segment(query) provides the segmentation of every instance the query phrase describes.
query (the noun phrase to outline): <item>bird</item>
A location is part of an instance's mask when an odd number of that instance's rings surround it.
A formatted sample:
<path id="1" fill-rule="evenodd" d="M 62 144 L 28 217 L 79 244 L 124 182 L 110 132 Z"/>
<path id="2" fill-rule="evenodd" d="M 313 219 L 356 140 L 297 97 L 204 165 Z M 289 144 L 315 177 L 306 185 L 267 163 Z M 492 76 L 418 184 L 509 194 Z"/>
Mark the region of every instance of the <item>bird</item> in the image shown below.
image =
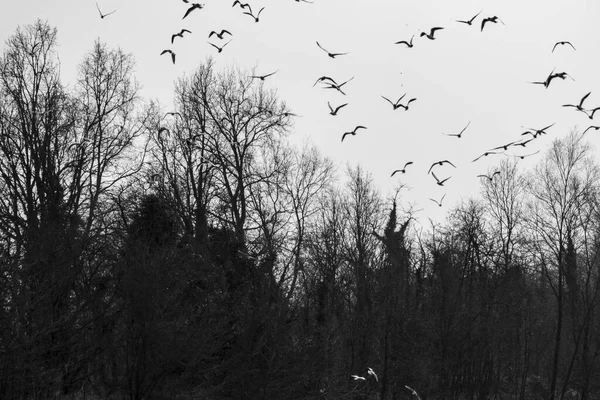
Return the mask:
<path id="1" fill-rule="evenodd" d="M 500 171 L 496 170 L 491 176 L 489 175 L 484 174 L 480 175 L 477 175 L 477 177 L 485 178 L 489 179 L 490 183 L 496 175 L 500 174 Z"/>
<path id="2" fill-rule="evenodd" d="M 414 163 L 412 161 L 408 161 L 410 162 L 405 163 L 404 167 L 402 169 L 398 169 L 392 172 L 391 177 L 393 177 L 396 173 L 400 172 L 404 174 L 405 172 L 406 174 L 406 168 L 409 164 L 410 165 Z"/>
<path id="3" fill-rule="evenodd" d="M 264 9 L 266 7 L 262 7 L 259 11 L 256 16 L 252 13 L 251 8 L 249 12 L 244 12 L 243 14 L 249 15 L 249 16 L 253 17 L 256 23 L 260 22 L 259 21 L 259 18 L 261 13 Z"/>
<path id="4" fill-rule="evenodd" d="M 275 73 L 279 71 L 277 70 L 273 72 L 265 75 L 255 75 L 251 76 L 251 78 L 256 79 L 261 79 L 259 80 L 264 81 L 266 78 L 271 76 L 275 74 Z"/>
<path id="5" fill-rule="evenodd" d="M 336 116 L 339 110 L 347 105 L 349 103 L 345 103 L 338 106 L 334 109 L 329 102 L 327 103 L 330 110 L 330 115 L 335 116 Z"/>
<path id="6" fill-rule="evenodd" d="M 366 127 L 361 125 L 357 125 L 353 130 L 354 131 L 345 132 L 342 137 L 341 141 L 343 142 L 344 138 L 348 135 L 356 135 L 358 129 L 366 129 Z"/>
<path id="7" fill-rule="evenodd" d="M 347 52 L 345 53 L 332 53 L 325 49 L 320 45 L 318 41 L 316 41 L 317 46 L 321 49 L 327 53 L 330 58 L 335 58 L 335 57 L 348 54 Z"/>
<path id="8" fill-rule="evenodd" d="M 97 2 L 96 1 L 96 5 L 101 18 L 102 19 L 103 19 L 108 16 L 114 13 L 115 12 L 117 11 L 115 10 L 113 10 L 113 11 L 106 14 L 103 14 L 100 9 Z"/>
<path id="9" fill-rule="evenodd" d="M 429 174 L 434 166 L 439 165 L 437 166 L 442 166 L 445 164 L 449 164 L 456 168 L 456 167 L 453 163 L 448 160 L 443 160 L 435 162 L 430 166 L 430 167 L 428 171 L 428 175 Z"/>
<path id="10" fill-rule="evenodd" d="M 566 44 L 570 45 L 573 49 L 574 50 L 576 50 L 574 46 L 573 46 L 571 42 L 567 41 L 559 41 L 555 43 L 553 47 L 552 52 L 553 53 L 557 46 L 562 45 L 566 45 Z"/>
<path id="11" fill-rule="evenodd" d="M 500 154 L 499 152 L 487 151 L 472 161 L 473 162 L 475 162 L 481 158 L 489 155 L 496 154 Z"/>
<path id="12" fill-rule="evenodd" d="M 417 100 L 417 98 L 411 98 L 406 104 L 406 105 L 399 104 L 399 106 L 404 108 L 406 112 L 409 108 L 410 103 Z"/>
<path id="13" fill-rule="evenodd" d="M 502 149 L 506 151 L 508 148 L 510 146 L 518 142 L 514 141 L 509 143 L 508 143 L 504 145 L 499 146 L 490 150 L 491 151 Z"/>
<path id="14" fill-rule="evenodd" d="M 410 40 L 411 41 L 399 41 L 394 43 L 397 44 L 405 44 L 408 48 L 412 48 L 413 47 L 413 43 L 414 35 L 413 35 Z"/>
<path id="15" fill-rule="evenodd" d="M 182 19 L 185 19 L 190 13 L 196 9 L 201 9 L 205 6 L 203 4 L 197 3 L 192 3 L 191 7 L 187 10 Z"/>
<path id="16" fill-rule="evenodd" d="M 547 134 L 546 130 L 556 124 L 554 123 L 552 124 L 547 126 L 541 129 L 527 128 L 525 129 L 529 129 L 521 134 L 523 136 L 529 134 L 531 134 L 534 138 L 542 134 Z"/>
<path id="17" fill-rule="evenodd" d="M 526 144 L 534 140 L 536 138 L 534 137 L 528 140 L 515 142 L 514 142 L 513 146 L 519 146 L 526 147 Z"/>
<path id="18" fill-rule="evenodd" d="M 222 40 L 223 39 L 223 35 L 226 34 L 232 35 L 228 30 L 224 29 L 222 29 L 220 33 L 218 33 L 215 31 L 211 31 L 208 37 L 210 38 L 214 35 L 216 35 L 218 38 Z"/>
<path id="19" fill-rule="evenodd" d="M 175 64 L 175 61 L 176 55 L 172 50 L 166 49 L 161 52 L 160 55 L 162 55 L 166 53 L 170 53 L 173 64 Z"/>
<path id="20" fill-rule="evenodd" d="M 224 47 L 231 42 L 231 40 L 227 42 L 220 47 L 217 45 L 213 43 L 210 42 L 206 42 L 208 43 L 214 47 L 218 50 L 218 53 L 221 53 Z"/>
<path id="21" fill-rule="evenodd" d="M 340 84 L 332 83 L 328 83 L 329 86 L 326 86 L 325 89 L 335 89 L 337 90 L 344 95 L 346 94 L 340 89 L 349 82 L 355 78 L 353 77 L 348 80 Z"/>
<path id="22" fill-rule="evenodd" d="M 375 379 L 378 383 L 378 377 L 377 375 L 372 368 L 369 367 L 367 373 L 375 378 Z"/>
<path id="23" fill-rule="evenodd" d="M 366 381 L 366 379 L 364 377 L 356 375 L 351 375 L 351 379 L 352 377 L 355 381 L 358 380 Z"/>
<path id="24" fill-rule="evenodd" d="M 250 4 L 246 3 L 242 3 L 238 0 L 235 0 L 233 3 L 232 7 L 234 7 L 239 4 L 242 9 L 248 8 L 248 9 L 251 13 L 252 11 Z"/>
<path id="25" fill-rule="evenodd" d="M 456 20 L 456 22 L 463 23 L 468 25 L 471 26 L 475 18 L 480 15 L 483 10 L 482 10 L 470 19 L 468 20 Z"/>
<path id="26" fill-rule="evenodd" d="M 432 28 L 431 29 L 429 34 L 428 34 L 425 32 L 421 32 L 420 37 L 426 36 L 427 38 L 431 40 L 435 40 L 434 35 L 434 34 L 437 30 L 441 30 L 445 28 L 441 27 L 434 27 Z"/>
<path id="27" fill-rule="evenodd" d="M 527 157 L 532 156 L 540 152 L 540 150 L 536 151 L 536 152 L 524 155 L 512 155 L 513 157 L 523 159 Z"/>
<path id="28" fill-rule="evenodd" d="M 326 76 L 321 76 L 321 77 L 317 79 L 317 81 L 313 84 L 313 88 L 317 83 L 326 81 L 327 80 L 334 84 L 336 84 L 335 80 L 333 78 Z"/>
<path id="29" fill-rule="evenodd" d="M 592 125 L 590 126 L 583 131 L 582 135 L 586 133 L 587 131 L 591 129 L 595 129 L 597 132 L 600 128 L 600 126 L 594 126 Z"/>
<path id="30" fill-rule="evenodd" d="M 504 26 L 504 23 L 496 16 L 492 16 L 494 17 L 489 17 L 485 18 L 482 20 L 481 29 L 480 31 L 483 31 L 484 27 L 487 22 L 497 23 L 498 21 L 502 23 Z"/>
<path id="31" fill-rule="evenodd" d="M 437 183 L 437 185 L 442 186 L 443 186 L 444 182 L 445 182 L 451 178 L 451 177 L 446 178 L 440 181 L 434 173 L 432 171 L 432 174 L 435 179 Z"/>
<path id="32" fill-rule="evenodd" d="M 438 201 L 434 199 L 430 198 L 430 200 L 434 202 L 440 207 L 442 207 L 442 203 L 446 195 L 445 193 L 439 201 Z"/>
<path id="33" fill-rule="evenodd" d="M 597 108 L 591 109 L 586 111 L 587 116 L 588 114 L 589 119 L 593 119 L 596 111 L 600 110 L 600 107 L 595 107 Z"/>
<path id="34" fill-rule="evenodd" d="M 380 96 L 387 101 L 392 105 L 393 109 L 394 110 L 395 110 L 401 107 L 406 107 L 400 104 L 400 103 L 402 99 L 407 95 L 405 94 L 401 96 L 395 103 L 393 102 L 389 99 L 384 96 Z"/>
<path id="35" fill-rule="evenodd" d="M 420 397 L 416 391 L 412 388 L 406 385 L 405 386 L 406 388 L 411 391 L 413 395 L 417 397 L 418 400 L 421 400 Z"/>
<path id="36" fill-rule="evenodd" d="M 457 134 L 448 134 L 444 133 L 444 135 L 451 136 L 455 136 L 460 139 L 461 138 L 463 133 L 469 126 L 471 122 L 470 120 L 469 123 Z"/>
<path id="37" fill-rule="evenodd" d="M 588 93 L 582 97 L 579 103 L 580 104 L 575 105 L 571 104 L 567 104 L 561 105 L 564 107 L 573 107 L 577 109 L 579 111 L 584 111 L 583 106 L 583 104 L 584 102 L 591 93 L 591 92 Z"/>
<path id="38" fill-rule="evenodd" d="M 180 29 L 182 30 L 178 33 L 172 35 L 171 40 L 172 45 L 176 37 L 180 37 L 183 38 L 183 34 L 186 33 L 192 33 L 192 32 L 186 29 Z"/>

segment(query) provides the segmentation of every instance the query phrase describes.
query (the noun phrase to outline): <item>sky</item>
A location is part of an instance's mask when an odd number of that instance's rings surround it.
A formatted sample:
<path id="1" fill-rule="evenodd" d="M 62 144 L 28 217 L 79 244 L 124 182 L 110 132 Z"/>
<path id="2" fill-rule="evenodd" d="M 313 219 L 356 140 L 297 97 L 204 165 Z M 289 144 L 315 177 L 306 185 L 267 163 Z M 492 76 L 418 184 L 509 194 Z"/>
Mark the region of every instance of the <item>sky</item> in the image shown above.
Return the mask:
<path id="1" fill-rule="evenodd" d="M 600 111 L 593 120 L 561 104 L 575 104 L 591 90 L 584 108 L 600 107 L 600 25 L 595 22 L 600 13 L 600 0 L 315 0 L 312 4 L 290 0 L 248 0 L 255 12 L 264 7 L 258 24 L 231 0 L 204 0 L 204 7 L 181 19 L 190 5 L 178 0 L 98 0 L 102 13 L 116 12 L 101 20 L 95 0 L 34 0 L 10 2 L 0 15 L 0 52 L 4 52 L 6 40 L 19 25 L 31 24 L 39 17 L 57 28 L 62 80 L 71 87 L 76 83 L 77 67 L 96 39 L 134 55 L 136 62 L 135 74 L 144 98 L 157 100 L 168 110 L 172 103 L 174 81 L 190 73 L 211 55 L 219 68 L 240 68 L 262 74 L 278 71 L 264 82 L 297 114 L 289 140 L 298 145 L 313 144 L 340 167 L 340 176 L 347 165 L 361 165 L 371 176 L 384 197 L 389 197 L 400 184 L 406 187 L 400 191 L 401 203 L 415 207 L 417 220 L 426 225 L 428 217 L 439 221 L 454 204 L 479 194 L 481 180 L 477 175 L 490 172 L 505 155 L 495 155 L 471 162 L 487 150 L 521 138 L 524 128 L 540 128 L 555 123 L 548 133 L 523 148 L 506 151 L 511 155 L 541 152 L 520 162 L 524 171 L 533 167 L 553 140 L 576 128 L 583 130 L 591 124 L 600 125 Z M 345 95 L 313 85 L 323 74 L 341 82 L 354 77 L 344 88 Z M 220 54 L 208 42 L 208 32 L 226 29 L 233 35 L 222 41 L 212 37 L 215 44 L 231 41 Z M 554 80 L 548 89 L 528 82 L 545 80 L 552 70 L 568 73 L 573 79 Z M 407 110 L 394 110 L 381 96 L 395 100 L 405 93 L 406 99 L 417 98 Z M 434 161 L 449 159 L 457 168 L 447 165 L 433 168 L 439 179 L 451 177 L 441 188 L 427 171 Z M 589 131 L 586 135 L 595 149 L 600 143 L 600 131 Z M 435 33 L 435 41 L 418 35 L 434 26 L 445 28 Z M 341 142 L 342 134 L 358 125 L 368 127 Z M 336 117 L 329 115 L 328 100 L 333 106 L 348 103 Z M 171 43 L 171 35 L 184 28 L 193 32 Z M 481 32 L 482 18 L 496 16 L 504 23 L 488 23 Z M 316 45 L 317 41 L 330 52 L 349 53 L 332 59 Z M 177 54 L 175 66 L 168 55 L 159 56 L 163 49 L 171 49 Z M 389 175 L 409 161 L 413 161 L 404 174 Z M 394 44 L 414 36 L 412 48 Z M 567 45 L 551 50 L 557 41 L 570 41 L 576 50 Z M 469 124 L 460 140 L 442 133 L 457 133 Z M 468 20 L 481 11 L 471 27 L 455 20 Z M 429 199 L 439 199 L 446 194 L 442 208 Z"/>

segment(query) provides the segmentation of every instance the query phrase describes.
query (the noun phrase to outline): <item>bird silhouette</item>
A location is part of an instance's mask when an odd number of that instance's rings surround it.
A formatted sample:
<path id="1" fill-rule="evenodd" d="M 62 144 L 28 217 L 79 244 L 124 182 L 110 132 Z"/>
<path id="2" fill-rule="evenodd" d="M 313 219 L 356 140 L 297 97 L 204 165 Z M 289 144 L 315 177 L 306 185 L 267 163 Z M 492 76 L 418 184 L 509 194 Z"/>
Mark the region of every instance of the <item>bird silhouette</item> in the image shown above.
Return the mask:
<path id="1" fill-rule="evenodd" d="M 353 136 L 357 134 L 358 129 L 366 129 L 366 127 L 361 125 L 357 125 L 353 130 L 354 131 L 345 132 L 342 137 L 341 141 L 343 142 L 344 138 L 348 135 L 353 135 Z"/>
<path id="2" fill-rule="evenodd" d="M 355 381 L 357 380 L 366 381 L 366 378 L 365 378 L 361 376 L 355 375 L 351 375 L 351 379 L 352 377 Z"/>
<path id="3" fill-rule="evenodd" d="M 175 64 L 175 60 L 176 56 L 174 52 L 172 50 L 166 49 L 161 52 L 160 55 L 162 55 L 166 53 L 170 53 L 173 64 Z"/>
<path id="4" fill-rule="evenodd" d="M 567 78 L 565 77 L 569 77 L 573 80 L 574 80 L 572 77 L 565 72 L 560 72 L 556 73 L 552 72 L 546 79 L 544 82 L 538 82 L 540 81 L 535 82 L 531 82 L 529 83 L 536 84 L 540 84 L 544 85 L 546 89 L 550 86 L 551 81 L 556 78 L 565 79 Z"/>
<path id="5" fill-rule="evenodd" d="M 330 81 L 330 83 L 337 84 L 335 80 L 332 78 L 327 76 L 323 76 L 319 78 L 318 78 L 316 82 L 313 84 L 313 88 L 317 83 L 321 82 Z"/>
<path id="6" fill-rule="evenodd" d="M 444 183 L 452 177 L 450 177 L 446 178 L 442 180 L 439 180 L 435 174 L 434 172 L 431 172 L 436 181 L 437 185 L 442 186 L 443 186 Z"/>
<path id="7" fill-rule="evenodd" d="M 591 91 L 581 98 L 580 103 L 576 105 L 570 104 L 564 104 L 563 107 L 573 107 L 577 109 L 579 111 L 584 111 L 583 106 L 583 104 L 584 102 L 591 93 Z"/>
<path id="8" fill-rule="evenodd" d="M 410 103 L 412 103 L 412 102 L 417 100 L 417 98 L 411 98 L 406 104 L 406 105 L 399 104 L 399 106 L 404 108 L 407 111 L 409 108 Z"/>
<path id="9" fill-rule="evenodd" d="M 477 175 L 477 177 L 486 178 L 491 182 L 492 182 L 494 177 L 499 174 L 500 174 L 500 171 L 496 170 L 492 175 L 483 174 L 481 175 Z"/>
<path id="10" fill-rule="evenodd" d="M 411 41 L 399 41 L 394 43 L 397 44 L 405 44 L 408 48 L 412 48 L 413 47 L 413 43 L 414 35 L 413 35 L 410 40 Z"/>
<path id="11" fill-rule="evenodd" d="M 536 138 L 534 137 L 528 140 L 515 142 L 513 145 L 514 146 L 519 146 L 526 147 L 527 143 L 528 143 L 534 140 Z"/>
<path id="12" fill-rule="evenodd" d="M 236 5 L 240 5 L 240 8 L 245 9 L 247 8 L 251 13 L 252 11 L 250 4 L 246 3 L 242 3 L 238 0 L 235 0 L 233 3 L 232 7 L 235 7 Z"/>
<path id="13" fill-rule="evenodd" d="M 425 32 L 421 32 L 420 37 L 422 37 L 424 36 L 431 40 L 435 40 L 434 34 L 436 31 L 444 29 L 443 27 L 434 27 L 430 29 L 430 33 L 428 34 Z"/>
<path id="14" fill-rule="evenodd" d="M 369 367 L 367 372 L 371 377 L 372 375 L 377 382 L 378 382 L 378 377 L 377 375 L 372 368 Z"/>
<path id="15" fill-rule="evenodd" d="M 231 40 L 220 46 L 219 46 L 213 43 L 209 42 L 208 42 L 209 44 L 217 49 L 218 53 L 221 53 L 224 47 L 231 42 Z"/>
<path id="16" fill-rule="evenodd" d="M 117 11 L 115 10 L 113 10 L 113 11 L 106 14 L 103 14 L 100 9 L 97 2 L 96 1 L 96 5 L 101 18 L 102 19 L 103 19 L 108 16 L 114 13 L 115 12 Z"/>
<path id="17" fill-rule="evenodd" d="M 469 120 L 469 123 L 457 134 L 448 134 L 444 133 L 444 135 L 449 136 L 454 136 L 460 139 L 465 130 L 468 128 L 471 122 Z"/>
<path id="18" fill-rule="evenodd" d="M 481 30 L 479 31 L 483 31 L 484 27 L 487 22 L 497 23 L 498 21 L 502 23 L 504 25 L 503 21 L 502 21 L 496 16 L 492 16 L 494 17 L 488 17 L 483 19 L 481 25 Z"/>
<path id="19" fill-rule="evenodd" d="M 411 394 L 415 396 L 416 396 L 418 400 L 422 400 L 421 399 L 417 392 L 412 388 L 406 385 L 404 386 L 413 393 Z"/>
<path id="20" fill-rule="evenodd" d="M 346 95 L 344 91 L 341 90 L 342 87 L 355 78 L 353 77 L 348 80 L 340 84 L 332 83 L 327 83 L 328 86 L 324 87 L 326 89 L 335 89 L 344 95 Z"/>
<path id="21" fill-rule="evenodd" d="M 330 111 L 330 115 L 335 116 L 336 116 L 339 110 L 347 105 L 349 103 L 345 103 L 338 106 L 334 109 L 329 102 L 327 103 Z"/>
<path id="22" fill-rule="evenodd" d="M 456 22 L 463 23 L 468 25 L 471 26 L 475 18 L 480 15 L 483 10 L 482 10 L 470 19 L 468 20 L 456 20 Z"/>
<path id="23" fill-rule="evenodd" d="M 589 119 L 593 119 L 596 111 L 600 110 L 600 107 L 595 107 L 597 108 L 591 109 L 586 111 L 587 116 L 588 114 Z"/>
<path id="24" fill-rule="evenodd" d="M 588 130 L 593 129 L 597 131 L 600 129 L 600 126 L 594 126 L 592 125 L 590 126 L 583 131 L 582 135 L 584 135 Z"/>
<path id="25" fill-rule="evenodd" d="M 260 79 L 258 80 L 264 81 L 266 78 L 271 76 L 275 74 L 275 73 L 279 71 L 277 70 L 273 72 L 265 75 L 254 75 L 250 77 L 254 79 Z"/>
<path id="26" fill-rule="evenodd" d="M 546 130 L 556 124 L 554 123 L 552 124 L 540 129 L 530 128 L 525 128 L 528 130 L 520 134 L 523 136 L 529 134 L 530 134 L 535 138 L 540 135 L 543 134 L 547 134 Z"/>
<path id="27" fill-rule="evenodd" d="M 262 7 L 256 15 L 256 16 L 252 13 L 251 8 L 249 12 L 246 12 L 242 13 L 250 16 L 254 19 L 257 24 L 259 21 L 260 14 L 261 14 L 265 7 Z"/>
<path id="28" fill-rule="evenodd" d="M 518 142 L 514 141 L 509 143 L 508 143 L 504 145 L 499 146 L 495 148 L 489 150 L 492 151 L 502 149 L 506 151 L 508 148 L 509 147 L 514 144 Z"/>
<path id="29" fill-rule="evenodd" d="M 446 195 L 445 193 L 439 201 L 438 201 L 434 199 L 430 198 L 430 200 L 437 204 L 440 207 L 442 207 L 442 203 Z"/>
<path id="30" fill-rule="evenodd" d="M 172 35 L 171 40 L 172 45 L 176 37 L 180 37 L 183 38 L 183 34 L 186 33 L 192 33 L 192 32 L 186 29 L 180 29 L 182 30 L 178 33 Z"/>
<path id="31" fill-rule="evenodd" d="M 395 102 L 393 102 L 389 99 L 384 96 L 380 96 L 387 101 L 392 105 L 394 111 L 395 110 L 399 108 L 404 107 L 406 107 L 401 104 L 400 103 L 402 99 L 407 95 L 405 94 L 404 94 Z"/>
<path id="32" fill-rule="evenodd" d="M 483 157 L 487 157 L 488 155 L 499 154 L 500 154 L 499 152 L 487 151 L 481 155 L 476 158 L 477 159 L 472 160 L 472 162 L 476 162 L 478 160 Z"/>
<path id="33" fill-rule="evenodd" d="M 325 52 L 327 53 L 330 58 L 335 58 L 335 57 L 348 54 L 349 53 L 332 53 L 327 50 L 320 45 L 318 41 L 316 41 L 317 46 Z"/>
<path id="34" fill-rule="evenodd" d="M 428 175 L 430 173 L 433 167 L 437 165 L 438 166 L 443 166 L 444 164 L 448 164 L 456 168 L 456 167 L 453 163 L 448 160 L 443 160 L 435 162 L 430 166 L 430 167 L 428 171 Z"/>
<path id="35" fill-rule="evenodd" d="M 190 13 L 196 9 L 201 9 L 205 6 L 203 4 L 197 3 L 190 3 L 192 4 L 190 8 L 189 7 L 182 19 L 185 19 Z"/>
<path id="36" fill-rule="evenodd" d="M 537 151 L 533 153 L 522 155 L 511 155 L 516 158 L 520 158 L 521 160 L 527 157 L 532 156 L 540 152 L 540 150 Z"/>
<path id="37" fill-rule="evenodd" d="M 211 31 L 208 37 L 210 38 L 214 35 L 215 35 L 220 39 L 222 40 L 224 35 L 224 34 L 228 34 L 231 36 L 232 34 L 228 31 L 229 30 L 223 29 L 219 33 L 215 31 Z"/>
<path id="38" fill-rule="evenodd" d="M 566 45 L 566 44 L 570 45 L 573 49 L 574 50 L 576 50 L 574 46 L 573 46 L 571 42 L 567 41 L 559 41 L 555 43 L 553 47 L 552 52 L 553 53 L 557 46 L 562 45 Z"/>
<path id="39" fill-rule="evenodd" d="M 393 177 L 396 173 L 401 172 L 399 173 L 405 174 L 406 172 L 406 168 L 409 164 L 410 165 L 414 163 L 412 161 L 408 161 L 410 162 L 405 163 L 404 167 L 402 169 L 398 169 L 392 172 L 391 177 Z"/>

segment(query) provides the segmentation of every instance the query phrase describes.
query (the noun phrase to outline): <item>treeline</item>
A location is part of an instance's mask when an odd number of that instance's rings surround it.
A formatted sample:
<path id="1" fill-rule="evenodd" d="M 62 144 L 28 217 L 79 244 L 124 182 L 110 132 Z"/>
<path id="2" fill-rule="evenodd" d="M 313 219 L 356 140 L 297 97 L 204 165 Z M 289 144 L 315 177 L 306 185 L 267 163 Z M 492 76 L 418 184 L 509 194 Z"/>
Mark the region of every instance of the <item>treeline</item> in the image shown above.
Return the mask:
<path id="1" fill-rule="evenodd" d="M 411 210 L 402 210 L 401 192 L 384 199 L 367 173 L 357 166 L 340 174 L 332 163 L 312 147 L 294 148 L 286 142 L 294 118 L 283 101 L 239 70 L 218 71 L 210 59 L 175 84 L 174 109 L 167 112 L 139 98 L 132 56 L 97 42 L 79 65 L 77 83 L 69 89 L 60 82 L 55 29 L 40 21 L 18 29 L 7 41 L 0 62 L 0 398 L 5 399 L 193 399 L 415 399 L 408 386 L 425 399 L 600 399 L 600 202 L 600 171 L 591 148 L 576 131 L 553 143 L 533 171 L 520 171 L 516 162 L 503 161 L 494 179 L 483 179 L 480 198 L 469 200 L 450 210 L 446 222 L 421 230 Z"/>

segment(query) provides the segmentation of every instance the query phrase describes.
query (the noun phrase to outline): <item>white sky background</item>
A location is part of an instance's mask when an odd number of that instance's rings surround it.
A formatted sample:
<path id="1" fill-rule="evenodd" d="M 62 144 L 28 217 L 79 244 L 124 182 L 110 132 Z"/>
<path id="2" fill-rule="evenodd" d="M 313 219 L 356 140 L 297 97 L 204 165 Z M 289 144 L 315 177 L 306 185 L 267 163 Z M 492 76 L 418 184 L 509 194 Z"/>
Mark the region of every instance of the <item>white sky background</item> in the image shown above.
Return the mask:
<path id="1" fill-rule="evenodd" d="M 206 8 L 193 11 L 185 20 L 181 20 L 189 5 L 179 0 L 99 0 L 102 12 L 117 11 L 102 21 L 93 0 L 33 0 L 9 2 L 0 15 L 0 51 L 4 51 L 6 38 L 14 33 L 17 26 L 31 24 L 39 17 L 58 28 L 62 78 L 65 84 L 74 85 L 78 65 L 97 39 L 135 55 L 137 80 L 142 84 L 142 97 L 157 100 L 168 110 L 172 101 L 174 80 L 192 71 L 211 54 L 219 67 L 256 68 L 256 74 L 277 73 L 264 82 L 267 88 L 273 88 L 297 115 L 290 139 L 299 145 L 307 141 L 314 144 L 344 170 L 346 164 L 361 164 L 372 176 L 383 194 L 388 196 L 401 181 L 412 189 L 401 191 L 401 202 L 416 204 L 418 221 L 427 226 L 427 217 L 440 220 L 455 203 L 478 193 L 481 180 L 475 176 L 489 171 L 503 156 L 489 156 L 472 164 L 472 160 L 488 149 L 521 139 L 522 126 L 538 129 L 556 122 L 547 135 L 508 153 L 527 154 L 541 149 L 540 154 L 521 161 L 523 168 L 534 165 L 554 138 L 568 133 L 573 128 L 600 124 L 600 112 L 592 122 L 584 114 L 560 105 L 568 103 L 577 104 L 583 95 L 592 91 L 584 106 L 589 109 L 600 105 L 600 0 L 314 0 L 313 5 L 292 0 L 248 0 L 255 12 L 265 6 L 258 24 L 238 7 L 232 8 L 233 0 L 202 0 Z M 231 30 L 232 40 L 219 55 L 207 42 L 210 30 Z M 347 96 L 312 85 L 317 78 L 326 74 L 340 82 L 355 76 L 344 88 Z M 453 177 L 441 188 L 427 171 L 433 162 L 447 158 L 459 168 L 435 167 L 438 178 Z M 552 70 L 568 72 L 576 81 L 555 79 L 548 89 L 527 82 L 544 80 Z M 408 111 L 394 110 L 381 96 L 395 100 L 403 94 L 417 98 Z M 481 18 L 497 15 L 506 25 L 488 23 L 480 33 Z M 327 100 L 334 105 L 349 103 L 335 118 L 329 115 Z M 342 134 L 360 124 L 369 128 L 340 142 Z M 419 37 L 419 33 L 441 25 L 434 41 Z M 315 40 L 331 52 L 350 52 L 333 60 L 316 46 Z M 457 133 L 471 120 L 471 124 L 461 138 L 442 136 L 442 132 Z M 171 35 L 183 28 L 193 31 L 171 44 Z M 595 148 L 600 142 L 600 130 L 586 133 Z M 555 41 L 570 40 L 577 50 L 561 45 L 551 54 Z M 414 161 L 405 174 L 389 175 L 408 161 Z M 158 56 L 163 49 L 171 49 L 178 55 L 174 66 L 169 55 Z M 469 19 L 483 9 L 471 27 L 454 21 Z M 393 42 L 408 40 L 415 34 L 413 49 Z M 442 209 L 428 199 L 440 199 L 447 192 Z M 213 36 L 214 43 L 224 43 Z"/>

